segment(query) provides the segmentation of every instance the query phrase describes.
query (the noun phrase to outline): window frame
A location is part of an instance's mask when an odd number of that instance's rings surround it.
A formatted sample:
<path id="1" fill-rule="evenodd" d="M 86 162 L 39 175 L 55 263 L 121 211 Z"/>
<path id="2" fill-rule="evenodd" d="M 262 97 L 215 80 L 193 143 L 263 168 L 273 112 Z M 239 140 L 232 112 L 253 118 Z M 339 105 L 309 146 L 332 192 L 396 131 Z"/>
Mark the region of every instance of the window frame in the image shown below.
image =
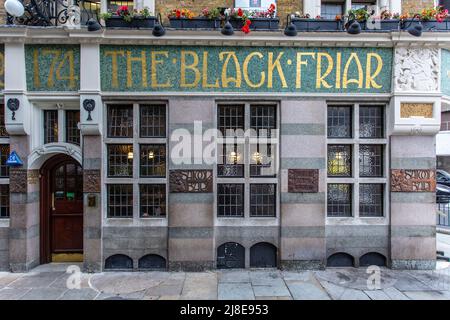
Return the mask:
<path id="1" fill-rule="evenodd" d="M 148 100 L 142 101 L 128 100 L 122 101 L 106 101 L 102 104 L 104 109 L 103 116 L 103 124 L 107 123 L 108 112 L 107 108 L 110 106 L 127 104 L 132 105 L 133 115 L 133 133 L 132 137 L 107 137 L 108 131 L 107 126 L 103 126 L 102 160 L 103 174 L 103 185 L 114 184 L 133 184 L 133 212 L 132 217 L 123 218 L 113 217 L 108 217 L 108 200 L 103 204 L 104 212 L 103 216 L 106 225 L 110 224 L 115 225 L 115 221 L 121 221 L 126 220 L 132 222 L 137 225 L 147 222 L 151 225 L 167 225 L 167 220 L 169 213 L 168 199 L 169 191 L 168 179 L 169 173 L 168 157 L 169 139 L 168 141 L 169 131 L 169 105 L 167 101 L 157 100 Z M 140 145 L 147 145 L 149 144 L 161 144 L 165 145 L 166 151 L 166 160 L 165 177 L 140 177 Z M 151 138 L 142 138 L 140 135 L 140 105 L 165 105 L 165 137 Z M 108 177 L 108 144 L 128 144 L 132 145 L 133 151 L 133 173 L 131 177 Z M 147 184 L 162 184 L 166 186 L 165 191 L 166 211 L 165 216 L 157 216 L 141 217 L 140 207 L 140 186 Z M 106 190 L 102 194 L 107 200 L 107 195 Z"/>
<path id="2" fill-rule="evenodd" d="M 258 220 L 262 223 L 270 221 L 276 224 L 280 217 L 281 183 L 280 185 L 281 173 L 280 169 L 275 176 L 250 176 L 251 152 L 251 145 L 259 142 L 258 137 L 235 137 L 236 144 L 242 143 L 244 151 L 243 159 L 244 169 L 244 177 L 224 177 L 218 175 L 218 162 L 214 166 L 213 170 L 214 176 L 214 217 L 216 225 L 221 225 L 254 223 L 258 224 Z M 280 143 L 281 145 L 280 128 L 281 119 L 280 110 L 280 102 L 275 100 L 240 100 L 230 101 L 216 100 L 214 107 L 214 127 L 219 129 L 218 114 L 220 105 L 244 105 L 244 131 L 248 130 L 251 126 L 250 108 L 252 106 L 273 105 L 276 109 L 275 116 L 276 129 L 278 130 L 278 136 L 272 137 L 267 139 L 273 146 L 272 152 L 276 154 L 275 164 L 279 169 L 280 159 Z M 224 217 L 218 215 L 218 184 L 244 184 L 244 215 L 239 217 Z M 274 184 L 276 188 L 275 195 L 275 216 L 252 216 L 250 213 L 250 184 Z M 216 146 L 226 143 L 226 136 L 222 139 L 217 139 Z M 219 161 L 219 154 L 217 151 L 216 156 L 216 161 Z"/>
<path id="3" fill-rule="evenodd" d="M 11 152 L 10 138 L 9 134 L 8 136 L 0 136 L 0 144 L 3 145 L 8 145 L 9 149 L 9 152 Z M 5 217 L 0 217 L 0 222 L 0 226 L 4 226 L 1 223 L 3 221 L 7 221 L 4 223 L 9 224 L 9 221 L 11 213 L 11 201 L 9 201 L 9 216 Z M 10 185 L 10 179 L 9 175 L 6 177 L 0 177 L 0 185 Z M 6 116 L 5 118 L 5 128 L 6 126 Z M 6 105 L 5 108 L 6 110 Z"/>
<path id="4" fill-rule="evenodd" d="M 390 188 L 389 183 L 389 142 L 387 129 L 389 126 L 387 114 L 389 113 L 389 103 L 385 101 L 368 102 L 364 101 L 357 102 L 347 101 L 338 102 L 332 101 L 327 101 L 327 105 L 325 121 L 328 121 L 328 106 L 353 105 L 352 120 L 352 138 L 327 138 L 327 145 L 335 145 L 352 144 L 352 177 L 334 177 L 328 176 L 328 171 L 326 168 L 326 191 L 325 195 L 326 203 L 326 220 L 328 224 L 338 224 L 342 223 L 357 224 L 362 224 L 366 223 L 373 224 L 388 224 L 389 220 L 389 204 L 388 197 Z M 338 216 L 328 216 L 328 184 L 352 184 L 352 217 Z M 359 131 L 360 108 L 365 106 L 379 106 L 384 107 L 383 117 L 384 125 L 384 138 L 359 138 Z M 360 216 L 359 212 L 360 202 L 360 184 L 383 184 L 383 216 Z M 382 169 L 383 177 L 363 177 L 359 176 L 360 171 L 359 164 L 359 145 L 381 145 L 383 153 Z M 327 155 L 326 163 L 328 163 L 328 153 Z"/>

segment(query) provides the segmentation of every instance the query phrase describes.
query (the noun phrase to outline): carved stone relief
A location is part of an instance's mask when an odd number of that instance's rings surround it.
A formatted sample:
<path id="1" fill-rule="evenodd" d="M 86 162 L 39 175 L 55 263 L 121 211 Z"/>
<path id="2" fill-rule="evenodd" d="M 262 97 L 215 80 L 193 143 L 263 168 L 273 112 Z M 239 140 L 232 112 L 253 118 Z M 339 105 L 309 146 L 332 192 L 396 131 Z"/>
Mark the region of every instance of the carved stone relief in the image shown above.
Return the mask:
<path id="1" fill-rule="evenodd" d="M 400 113 L 400 117 L 402 118 L 419 117 L 429 118 L 433 118 L 433 104 L 431 103 L 401 103 Z"/>
<path id="2" fill-rule="evenodd" d="M 211 193 L 213 190 L 212 186 L 213 180 L 213 175 L 211 170 L 170 170 L 170 192 L 175 193 Z"/>
<path id="3" fill-rule="evenodd" d="M 391 172 L 391 192 L 435 192 L 436 188 L 435 170 L 425 169 L 424 170 L 420 169 L 408 170 L 410 169 L 392 169 Z"/>

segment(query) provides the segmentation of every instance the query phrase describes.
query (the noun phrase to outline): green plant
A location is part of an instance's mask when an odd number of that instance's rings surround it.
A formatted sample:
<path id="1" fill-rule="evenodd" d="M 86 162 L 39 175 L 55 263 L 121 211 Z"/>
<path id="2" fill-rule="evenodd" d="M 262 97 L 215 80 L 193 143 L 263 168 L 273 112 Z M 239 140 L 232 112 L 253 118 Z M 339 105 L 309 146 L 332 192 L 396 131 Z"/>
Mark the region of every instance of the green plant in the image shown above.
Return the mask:
<path id="1" fill-rule="evenodd" d="M 220 8 L 216 8 L 212 9 L 204 8 L 202 11 L 202 16 L 212 20 L 215 20 L 221 18 L 222 16 Z"/>
<path id="2" fill-rule="evenodd" d="M 353 18 L 359 21 L 366 21 L 370 16 L 370 15 L 366 8 L 361 8 L 357 9 L 349 10 L 348 13 L 349 17 L 355 17 Z"/>
<path id="3" fill-rule="evenodd" d="M 100 14 L 100 18 L 106 21 L 107 20 L 109 19 L 114 15 L 110 12 L 105 12 L 107 13 L 102 13 Z"/>
<path id="4" fill-rule="evenodd" d="M 143 8 L 140 12 L 139 10 L 138 14 L 145 18 L 148 18 L 152 16 L 154 14 L 148 9 L 150 8 L 147 7 Z"/>

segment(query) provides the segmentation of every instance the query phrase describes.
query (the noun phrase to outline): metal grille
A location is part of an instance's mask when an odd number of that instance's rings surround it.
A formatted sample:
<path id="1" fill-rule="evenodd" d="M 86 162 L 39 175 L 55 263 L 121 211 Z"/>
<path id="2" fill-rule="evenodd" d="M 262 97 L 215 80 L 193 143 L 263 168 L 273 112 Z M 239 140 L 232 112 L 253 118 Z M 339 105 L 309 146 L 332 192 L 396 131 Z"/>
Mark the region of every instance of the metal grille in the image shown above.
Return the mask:
<path id="1" fill-rule="evenodd" d="M 44 143 L 53 143 L 58 141 L 58 111 L 56 110 L 44 110 Z"/>
<path id="2" fill-rule="evenodd" d="M 66 111 L 66 140 L 68 143 L 72 143 L 78 145 L 80 145 L 80 131 L 78 128 L 78 124 L 80 121 L 80 112 L 78 111 Z"/>
<path id="3" fill-rule="evenodd" d="M 236 144 L 227 148 L 227 144 L 223 144 L 218 146 L 219 155 L 218 174 L 219 177 L 244 177 L 244 164 L 242 164 L 243 158 L 243 146 Z"/>
<path id="4" fill-rule="evenodd" d="M 8 144 L 1 144 L 0 147 L 0 177 L 9 177 L 9 168 L 6 164 L 6 162 L 8 158 L 10 150 L 10 148 Z"/>
<path id="5" fill-rule="evenodd" d="M 258 136 L 264 136 L 271 137 L 271 130 L 276 128 L 276 106 L 272 105 L 252 105 L 251 108 L 250 117 L 251 129 L 255 129 Z"/>
<path id="6" fill-rule="evenodd" d="M 166 137 L 166 105 L 140 105 L 140 136 L 144 138 L 151 138 Z"/>
<path id="7" fill-rule="evenodd" d="M 219 105 L 218 119 L 219 129 L 225 137 L 227 130 L 236 130 L 240 129 L 244 130 L 245 126 L 244 125 L 244 105 L 233 105 L 235 106 L 227 105 Z"/>
<path id="8" fill-rule="evenodd" d="M 383 204 L 384 184 L 360 184 L 360 194 L 359 215 L 362 217 L 383 217 Z"/>
<path id="9" fill-rule="evenodd" d="M 166 146 L 163 144 L 152 144 L 150 145 L 140 145 L 140 177 L 166 177 Z"/>
<path id="10" fill-rule="evenodd" d="M 108 106 L 108 137 L 126 137 L 130 138 L 133 137 L 133 105 L 115 105 L 113 106 Z"/>
<path id="11" fill-rule="evenodd" d="M 8 137 L 9 135 L 7 131 L 6 132 L 5 119 L 5 113 L 4 104 L 0 104 L 0 137 Z"/>
<path id="12" fill-rule="evenodd" d="M 164 217 L 166 214 L 166 188 L 164 184 L 146 184 L 144 185 L 140 185 L 140 216 L 144 218 L 147 217 Z"/>
<path id="13" fill-rule="evenodd" d="M 327 215 L 330 217 L 352 217 L 352 184 L 328 184 L 327 201 Z"/>
<path id="14" fill-rule="evenodd" d="M 328 134 L 327 132 L 329 138 L 352 138 L 352 106 L 328 106 L 328 114 L 327 118 L 328 126 Z"/>
<path id="15" fill-rule="evenodd" d="M 218 184 L 218 192 L 217 196 L 218 198 L 217 202 L 218 206 L 218 216 L 223 217 L 244 217 L 244 184 Z"/>
<path id="16" fill-rule="evenodd" d="M 360 117 L 359 122 L 360 120 L 360 124 L 359 133 L 361 138 L 384 138 L 384 108 L 380 106 L 361 106 L 359 110 Z"/>
<path id="17" fill-rule="evenodd" d="M 328 145 L 328 176 L 333 177 L 350 177 L 352 174 L 352 145 Z"/>
<path id="18" fill-rule="evenodd" d="M 360 177 L 383 177 L 383 145 L 360 145 L 359 150 Z"/>
<path id="19" fill-rule="evenodd" d="M 133 147 L 131 144 L 121 145 L 114 145 L 112 144 L 107 146 L 108 150 L 108 177 L 132 177 L 133 173 Z"/>
<path id="20" fill-rule="evenodd" d="M 257 217 L 274 217 L 276 214 L 276 184 L 250 184 L 250 215 Z"/>
<path id="21" fill-rule="evenodd" d="M 0 185 L 0 218 L 9 218 L 10 214 L 9 213 L 9 185 L 3 185 Z"/>
<path id="22" fill-rule="evenodd" d="M 108 218 L 133 218 L 133 187 L 131 184 L 121 185 L 115 184 L 111 184 L 107 186 L 108 194 Z"/>

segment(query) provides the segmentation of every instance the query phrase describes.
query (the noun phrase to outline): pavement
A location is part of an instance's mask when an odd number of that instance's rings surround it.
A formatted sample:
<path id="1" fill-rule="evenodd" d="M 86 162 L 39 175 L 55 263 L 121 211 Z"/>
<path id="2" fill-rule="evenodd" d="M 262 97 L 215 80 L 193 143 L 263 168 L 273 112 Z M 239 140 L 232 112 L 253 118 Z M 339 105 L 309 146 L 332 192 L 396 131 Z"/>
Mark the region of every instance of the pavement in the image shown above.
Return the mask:
<path id="1" fill-rule="evenodd" d="M 120 299 L 149 300 L 282 300 L 450 300 L 450 262 L 438 261 L 436 270 L 422 271 L 393 270 L 385 268 L 330 268 L 319 271 L 283 271 L 275 269 L 225 270 L 193 273 L 185 272 L 109 272 L 89 274 L 79 272 L 80 265 L 72 264 L 50 264 L 40 266 L 27 273 L 16 273 L 0 272 L 0 300 L 116 300 Z M 450 235 L 437 234 L 438 250 L 444 251 L 446 256 L 450 256 Z"/>

